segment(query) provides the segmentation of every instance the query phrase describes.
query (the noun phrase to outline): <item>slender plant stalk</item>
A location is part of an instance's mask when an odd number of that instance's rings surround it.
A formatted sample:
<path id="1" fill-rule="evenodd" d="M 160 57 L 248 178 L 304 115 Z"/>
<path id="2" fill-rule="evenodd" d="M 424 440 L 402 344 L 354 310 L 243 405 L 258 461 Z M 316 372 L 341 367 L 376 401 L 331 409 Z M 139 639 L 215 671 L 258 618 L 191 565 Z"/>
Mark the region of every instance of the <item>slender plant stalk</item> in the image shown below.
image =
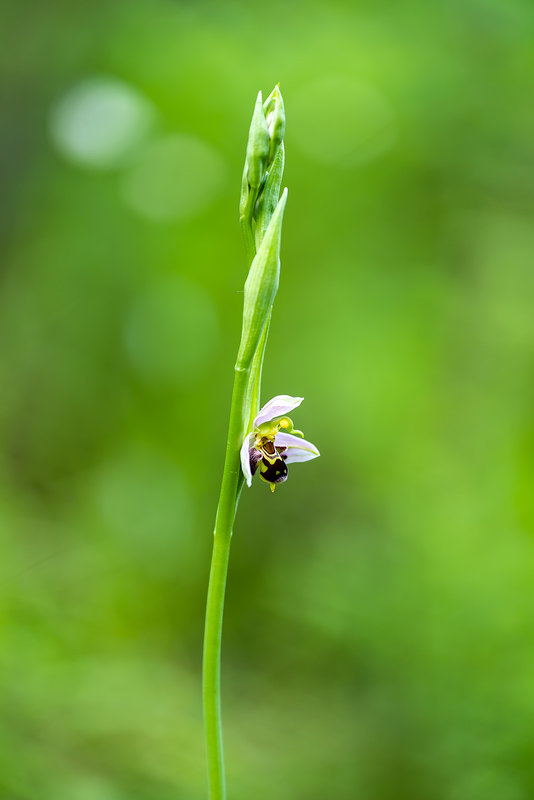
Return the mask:
<path id="1" fill-rule="evenodd" d="M 224 468 L 216 520 L 207 601 L 203 658 L 203 698 L 208 762 L 209 800 L 226 800 L 226 789 L 221 714 L 221 650 L 224 602 L 232 531 L 244 478 L 241 468 L 240 451 L 245 435 L 249 432 L 259 407 L 262 367 L 273 302 L 278 286 L 281 225 L 287 192 L 280 198 L 280 185 L 283 168 L 283 149 L 282 142 L 285 120 L 281 96 L 277 86 L 263 105 L 259 92 L 251 125 L 243 178 L 240 215 L 250 270 L 245 285 L 242 335 L 235 370 Z"/>
<path id="2" fill-rule="evenodd" d="M 244 418 L 247 406 L 259 402 L 262 363 L 268 330 L 267 325 L 250 370 L 236 365 L 224 469 L 216 521 L 207 599 L 203 660 L 203 695 L 208 761 L 209 793 L 210 800 L 225 800 L 226 789 L 221 711 L 221 654 L 224 602 L 232 532 L 241 490 L 244 482 L 240 467 L 239 450 L 241 443 L 243 424 L 248 424 L 249 420 Z M 248 261 L 250 265 L 256 254 L 251 214 L 247 211 L 241 222 Z"/>
<path id="3" fill-rule="evenodd" d="M 221 714 L 221 688 L 220 673 L 223 612 L 232 530 L 237 509 L 237 495 L 242 485 L 239 452 L 242 436 L 244 407 L 248 385 L 249 371 L 236 366 L 225 462 L 216 521 L 207 602 L 203 662 L 203 694 L 208 762 L 210 800 L 223 800 L 226 796 Z"/>

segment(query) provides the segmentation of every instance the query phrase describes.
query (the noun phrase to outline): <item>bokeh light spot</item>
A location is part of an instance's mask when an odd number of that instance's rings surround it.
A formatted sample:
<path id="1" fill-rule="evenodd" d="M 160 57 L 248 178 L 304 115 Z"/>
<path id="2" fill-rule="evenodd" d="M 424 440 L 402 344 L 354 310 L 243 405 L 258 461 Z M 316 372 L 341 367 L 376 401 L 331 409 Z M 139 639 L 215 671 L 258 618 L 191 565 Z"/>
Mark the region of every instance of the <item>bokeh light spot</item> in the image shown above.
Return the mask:
<path id="1" fill-rule="evenodd" d="M 131 155 L 144 140 L 151 128 L 155 115 L 152 105 L 137 89 L 112 77 L 94 77 L 81 82 L 58 100 L 51 110 L 49 122 L 52 139 L 59 152 L 67 159 L 83 166 L 96 169 L 106 169 L 121 165 L 126 157 Z"/>
<path id="2" fill-rule="evenodd" d="M 328 76 L 316 80 L 302 88 L 292 99 L 290 135 L 294 137 L 297 145 L 313 160 L 326 164 L 335 163 L 345 167 L 354 167 L 373 160 L 387 152 L 394 144 L 397 136 L 394 112 L 387 99 L 376 88 L 345 76 Z"/>
<path id="3" fill-rule="evenodd" d="M 141 216 L 156 221 L 168 221 L 191 218 L 199 213 L 211 203 L 221 188 L 226 171 L 224 160 L 210 145 L 194 137 L 176 134 L 158 139 L 145 148 L 134 165 L 124 177 L 123 194 L 126 203 Z"/>
<path id="4" fill-rule="evenodd" d="M 163 279 L 143 292 L 134 302 L 129 311 L 124 328 L 125 343 L 132 364 L 144 379 L 151 384 L 180 385 L 196 379 L 207 367 L 216 347 L 218 326 L 215 310 L 209 297 L 201 288 L 187 281 L 180 276 L 174 275 Z"/>

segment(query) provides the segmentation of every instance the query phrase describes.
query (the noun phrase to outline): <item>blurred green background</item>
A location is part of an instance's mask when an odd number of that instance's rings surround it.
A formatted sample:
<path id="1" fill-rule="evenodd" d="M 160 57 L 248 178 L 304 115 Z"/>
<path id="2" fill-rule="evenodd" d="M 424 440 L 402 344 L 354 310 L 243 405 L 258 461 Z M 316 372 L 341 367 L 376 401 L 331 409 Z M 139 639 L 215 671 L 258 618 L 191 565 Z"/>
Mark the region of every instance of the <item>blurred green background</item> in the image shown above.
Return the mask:
<path id="1" fill-rule="evenodd" d="M 0 797 L 4 800 L 198 800 L 206 796 L 199 676 L 205 595 L 246 269 L 237 209 L 247 131 L 256 93 L 280 81 L 285 100 L 288 202 L 282 253 L 282 275 L 266 360 L 263 400 L 282 392 L 306 397 L 294 421 L 321 450 L 321 459 L 291 468 L 289 481 L 272 496 L 264 484 L 244 492 L 232 549 L 223 652 L 224 720 L 230 800 L 525 800 L 534 796 L 534 415 L 534 9 L 530 0 L 220 3 L 134 0 L 111 3 L 6 3 L 0 13 L 2 211 L 0 293 L 0 567 L 2 583 Z"/>

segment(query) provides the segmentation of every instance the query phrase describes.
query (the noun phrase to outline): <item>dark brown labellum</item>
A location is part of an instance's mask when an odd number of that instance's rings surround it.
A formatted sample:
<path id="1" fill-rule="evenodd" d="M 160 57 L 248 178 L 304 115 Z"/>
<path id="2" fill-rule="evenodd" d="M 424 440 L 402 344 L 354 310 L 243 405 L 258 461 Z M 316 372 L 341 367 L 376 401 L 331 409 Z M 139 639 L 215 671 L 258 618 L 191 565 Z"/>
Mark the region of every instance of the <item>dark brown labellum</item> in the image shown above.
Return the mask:
<path id="1" fill-rule="evenodd" d="M 284 460 L 280 456 L 273 460 L 265 458 L 263 458 L 260 467 L 260 477 L 267 482 L 274 484 L 280 483 L 287 480 L 288 470 Z"/>

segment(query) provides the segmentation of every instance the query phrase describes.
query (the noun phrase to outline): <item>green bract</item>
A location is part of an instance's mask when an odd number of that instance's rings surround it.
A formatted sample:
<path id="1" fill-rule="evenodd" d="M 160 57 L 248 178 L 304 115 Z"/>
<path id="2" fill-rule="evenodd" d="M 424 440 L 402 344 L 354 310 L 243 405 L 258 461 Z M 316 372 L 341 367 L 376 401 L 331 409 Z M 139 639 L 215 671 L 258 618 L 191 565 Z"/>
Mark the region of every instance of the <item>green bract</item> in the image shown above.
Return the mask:
<path id="1" fill-rule="evenodd" d="M 283 215 L 287 198 L 287 189 L 285 189 L 271 218 L 269 224 L 258 251 L 251 265 L 244 289 L 243 323 L 241 341 L 236 366 L 246 369 L 250 368 L 255 353 L 270 315 L 274 300 L 278 287 L 280 268 L 280 246 Z"/>
<path id="2" fill-rule="evenodd" d="M 259 247 L 268 227 L 271 218 L 279 202 L 281 185 L 284 170 L 285 156 L 283 143 L 280 143 L 277 153 L 267 175 L 262 192 L 257 202 L 254 216 L 255 218 L 255 240 L 256 248 L 260 248 Z"/>

